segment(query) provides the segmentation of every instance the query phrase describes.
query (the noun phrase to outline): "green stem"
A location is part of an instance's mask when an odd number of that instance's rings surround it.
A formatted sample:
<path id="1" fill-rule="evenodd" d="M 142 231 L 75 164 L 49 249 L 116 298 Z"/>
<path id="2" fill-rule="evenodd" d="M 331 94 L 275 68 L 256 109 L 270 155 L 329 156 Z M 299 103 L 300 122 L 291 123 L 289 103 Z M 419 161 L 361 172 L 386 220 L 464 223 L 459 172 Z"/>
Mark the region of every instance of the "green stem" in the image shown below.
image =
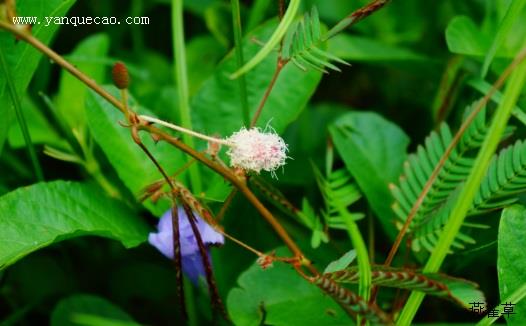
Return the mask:
<path id="1" fill-rule="evenodd" d="M 359 274 L 359 295 L 367 302 L 370 298 L 372 279 L 371 269 L 370 265 L 368 251 L 362 236 L 358 227 L 354 220 L 349 215 L 346 211 L 341 211 L 342 215 L 347 217 L 344 218 L 349 236 L 353 246 L 356 250 Z M 359 316 L 357 325 L 361 325 L 361 319 Z"/>
<path id="2" fill-rule="evenodd" d="M 283 18 L 280 22 L 278 26 L 270 38 L 255 56 L 250 59 L 245 65 L 240 68 L 229 77 L 235 79 L 241 76 L 249 71 L 266 58 L 274 49 L 278 45 L 292 23 L 299 8 L 301 0 L 291 0 Z"/>
<path id="3" fill-rule="evenodd" d="M 186 61 L 183 16 L 183 0 L 172 0 L 172 17 L 173 47 L 175 58 L 175 75 L 177 84 L 179 105 L 180 117 L 182 126 L 188 129 L 192 129 L 189 101 L 189 91 Z M 202 189 L 202 184 L 201 179 L 197 165 L 193 165 L 189 168 L 190 180 L 194 193 L 200 193 Z M 188 135 L 183 135 L 183 141 L 191 147 L 195 147 L 192 137 Z"/>
<path id="4" fill-rule="evenodd" d="M 435 248 L 423 270 L 424 273 L 432 273 L 438 271 L 448 252 L 451 245 L 462 225 L 465 217 L 472 204 L 475 195 L 486 172 L 492 157 L 497 147 L 515 104 L 526 80 L 526 62 L 522 62 L 515 70 L 510 77 L 503 99 L 496 112 L 486 138 L 476 159 L 474 167 L 465 183 L 451 212 L 449 221 L 445 226 L 443 231 Z M 422 292 L 413 292 L 409 298 L 397 322 L 397 325 L 410 325 L 419 307 L 425 296 Z"/>
<path id="5" fill-rule="evenodd" d="M 242 40 L 242 29 L 240 11 L 240 7 L 239 0 L 231 0 L 232 19 L 233 25 L 234 36 L 235 46 L 235 52 L 237 64 L 237 69 L 239 69 L 243 66 L 244 62 Z M 241 108 L 242 116 L 245 126 L 249 126 L 250 120 L 246 81 L 246 80 L 244 75 L 238 78 L 239 90 L 240 88 Z"/>
<path id="6" fill-rule="evenodd" d="M 30 134 L 27 125 L 26 121 L 23 114 L 20 100 L 10 72 L 8 66 L 3 50 L 0 46 L 0 64 L 4 72 L 6 78 L 6 82 L 13 105 L 14 106 L 18 122 L 22 132 L 26 145 L 35 174 L 38 181 L 44 181 L 43 171 L 39 161 L 38 160 L 34 146 L 32 142 Z"/>
<path id="7" fill-rule="evenodd" d="M 510 302 L 516 304 L 520 302 L 525 296 L 526 298 L 526 283 L 523 284 L 523 285 L 518 288 L 502 302 L 505 303 Z M 492 324 L 500 318 L 500 316 L 496 317 L 488 317 L 486 316 L 478 322 L 475 326 L 487 326 Z"/>

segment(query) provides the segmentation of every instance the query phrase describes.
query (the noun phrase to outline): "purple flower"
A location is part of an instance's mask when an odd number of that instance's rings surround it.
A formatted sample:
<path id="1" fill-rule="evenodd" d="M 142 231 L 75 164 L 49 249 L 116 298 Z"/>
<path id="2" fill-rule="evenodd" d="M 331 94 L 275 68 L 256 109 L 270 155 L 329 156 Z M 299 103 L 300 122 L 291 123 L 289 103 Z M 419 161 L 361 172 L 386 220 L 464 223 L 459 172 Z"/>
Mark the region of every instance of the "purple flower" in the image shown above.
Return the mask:
<path id="1" fill-rule="evenodd" d="M 194 284 L 196 285 L 200 276 L 205 276 L 205 271 L 200 254 L 197 242 L 193 233 L 191 225 L 188 220 L 188 216 L 182 207 L 178 207 L 179 229 L 183 272 L 187 275 Z M 168 210 L 161 218 L 157 226 L 158 233 L 151 232 L 148 239 L 149 243 L 158 249 L 166 258 L 174 259 L 173 246 L 173 236 L 171 210 Z M 224 239 L 223 235 L 217 232 L 203 220 L 198 214 L 194 212 L 197 222 L 197 226 L 204 244 L 206 246 L 214 244 L 224 244 Z M 208 258 L 210 259 L 209 251 L 207 249 Z"/>

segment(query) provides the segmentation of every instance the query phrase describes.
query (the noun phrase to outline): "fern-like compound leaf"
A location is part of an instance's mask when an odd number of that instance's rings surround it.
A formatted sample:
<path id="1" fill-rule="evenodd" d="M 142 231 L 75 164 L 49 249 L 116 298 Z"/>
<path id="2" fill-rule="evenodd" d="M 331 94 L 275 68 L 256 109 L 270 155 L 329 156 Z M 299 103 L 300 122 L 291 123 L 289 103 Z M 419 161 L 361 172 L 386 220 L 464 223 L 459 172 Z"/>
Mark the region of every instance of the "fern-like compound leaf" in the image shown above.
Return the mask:
<path id="1" fill-rule="evenodd" d="M 362 195 L 357 185 L 353 182 L 352 178 L 347 169 L 343 168 L 336 170 L 330 170 L 329 174 L 326 178 L 317 167 L 313 165 L 314 174 L 319 188 L 325 203 L 325 210 L 322 211 L 322 215 L 326 224 L 330 228 L 346 230 L 345 218 L 349 217 L 355 220 L 363 218 L 365 214 L 350 212 L 347 208 L 360 199 Z"/>
<path id="2" fill-rule="evenodd" d="M 467 177 L 472 169 L 477 150 L 481 145 L 487 132 L 486 112 L 482 110 L 465 132 L 457 146 L 453 150 L 412 222 L 410 228 L 413 250 L 418 251 L 423 248 L 429 251 L 433 250 L 443 229 L 448 220 L 450 212 L 462 183 Z M 472 216 L 481 214 L 507 206 L 517 201 L 516 194 L 526 191 L 526 144 L 519 140 L 516 144 L 505 149 L 494 158 L 476 196 L 471 209 L 468 215 Z M 394 210 L 403 222 L 431 174 L 434 167 L 450 143 L 452 138 L 450 129 L 447 125 L 443 124 L 438 132 L 432 132 L 425 142 L 425 146 L 420 146 L 415 154 L 411 154 L 404 168 L 404 174 L 397 185 L 391 185 L 391 189 L 396 201 L 393 205 Z M 451 249 L 464 249 L 466 244 L 474 244 L 476 240 L 467 233 L 469 228 L 487 228 L 486 224 L 467 221 L 456 237 Z M 506 136 L 512 131 L 508 129 Z"/>
<path id="3" fill-rule="evenodd" d="M 290 28 L 284 40 L 283 44 L 282 53 L 283 59 L 292 61 L 296 66 L 305 71 L 312 69 L 327 73 L 328 70 L 341 71 L 333 62 L 348 65 L 345 61 L 321 49 L 324 44 L 323 37 L 321 31 L 321 24 L 317 10 L 314 6 L 310 13 L 306 13 L 295 25 Z"/>

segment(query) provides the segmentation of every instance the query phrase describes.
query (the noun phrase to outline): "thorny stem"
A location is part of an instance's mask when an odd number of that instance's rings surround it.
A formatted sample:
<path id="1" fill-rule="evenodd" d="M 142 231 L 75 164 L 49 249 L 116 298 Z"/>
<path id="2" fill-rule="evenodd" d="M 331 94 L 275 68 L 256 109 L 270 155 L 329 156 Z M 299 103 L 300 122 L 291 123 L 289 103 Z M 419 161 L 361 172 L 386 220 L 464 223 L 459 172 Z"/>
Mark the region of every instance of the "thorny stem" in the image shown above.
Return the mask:
<path id="1" fill-rule="evenodd" d="M 214 137 L 211 137 L 194 131 L 162 120 L 152 117 L 145 115 L 140 115 L 139 118 L 146 121 L 158 124 L 177 131 L 199 138 L 208 141 L 221 144 L 228 146 L 232 146 L 232 143 L 226 140 Z"/>

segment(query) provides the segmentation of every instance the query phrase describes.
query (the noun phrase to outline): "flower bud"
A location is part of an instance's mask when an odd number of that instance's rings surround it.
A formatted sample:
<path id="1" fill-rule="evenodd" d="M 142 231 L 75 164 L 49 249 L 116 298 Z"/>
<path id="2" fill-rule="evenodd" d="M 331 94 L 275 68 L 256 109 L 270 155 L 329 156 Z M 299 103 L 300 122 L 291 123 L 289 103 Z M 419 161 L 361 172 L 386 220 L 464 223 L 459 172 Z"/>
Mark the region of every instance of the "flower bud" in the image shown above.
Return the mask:
<path id="1" fill-rule="evenodd" d="M 129 85 L 130 79 L 127 68 L 126 68 L 125 64 L 121 62 L 118 62 L 114 64 L 112 71 L 112 75 L 113 81 L 117 88 L 122 89 L 127 89 Z"/>

